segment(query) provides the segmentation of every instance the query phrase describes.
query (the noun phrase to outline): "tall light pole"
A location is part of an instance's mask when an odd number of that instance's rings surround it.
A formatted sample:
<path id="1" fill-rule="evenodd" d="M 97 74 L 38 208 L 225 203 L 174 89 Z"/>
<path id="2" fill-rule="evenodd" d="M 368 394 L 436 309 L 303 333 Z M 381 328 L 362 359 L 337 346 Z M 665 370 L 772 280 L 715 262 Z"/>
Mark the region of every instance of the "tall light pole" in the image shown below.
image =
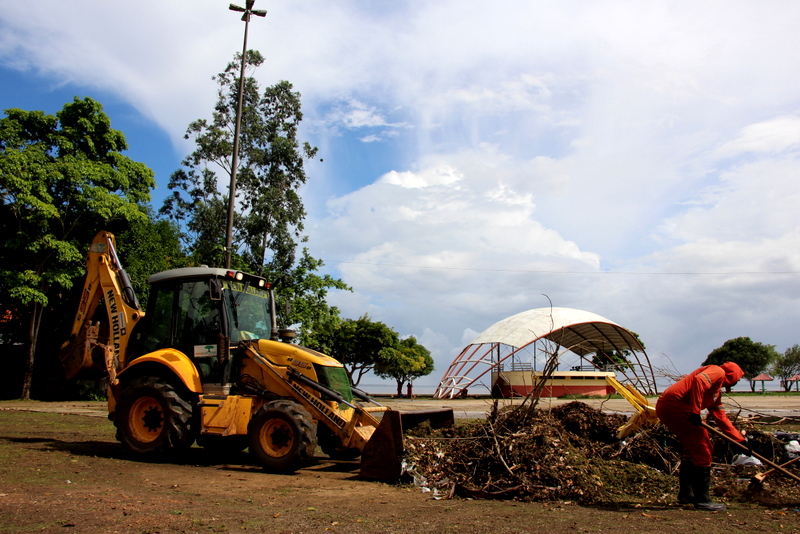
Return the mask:
<path id="1" fill-rule="evenodd" d="M 251 15 L 263 17 L 267 14 L 267 10 L 252 10 L 255 0 L 246 0 L 246 8 L 233 4 L 228 5 L 230 10 L 243 13 L 241 20 L 245 22 L 244 41 L 241 62 L 238 99 L 236 113 L 230 184 L 229 189 L 229 203 L 227 217 L 226 242 L 225 249 L 225 268 L 230 268 L 232 252 L 232 232 L 235 204 L 236 181 L 239 155 L 239 142 L 243 101 L 245 68 L 246 63 L 247 43 L 249 23 Z"/>

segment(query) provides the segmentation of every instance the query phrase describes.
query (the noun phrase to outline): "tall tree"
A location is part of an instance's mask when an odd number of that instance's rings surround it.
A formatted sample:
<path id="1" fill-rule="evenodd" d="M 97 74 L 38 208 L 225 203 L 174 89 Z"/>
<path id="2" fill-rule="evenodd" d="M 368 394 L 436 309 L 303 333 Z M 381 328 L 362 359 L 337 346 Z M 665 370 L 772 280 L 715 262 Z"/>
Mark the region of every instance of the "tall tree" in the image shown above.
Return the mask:
<path id="1" fill-rule="evenodd" d="M 760 373 L 765 371 L 769 366 L 779 355 L 774 346 L 752 341 L 749 337 L 738 337 L 727 341 L 720 347 L 712 351 L 702 365 L 718 365 L 730 361 L 738 364 L 744 372 L 744 377 L 750 381 L 751 391 L 755 391 L 755 383 L 751 380 Z"/>
<path id="2" fill-rule="evenodd" d="M 317 149 L 299 141 L 297 135 L 302 116 L 300 97 L 289 82 L 282 81 L 260 93 L 259 83 L 252 77 L 245 77 L 241 121 L 236 194 L 239 200 L 234 225 L 234 252 L 239 265 L 258 273 L 273 270 L 289 269 L 295 261 L 296 240 L 302 239 L 303 221 L 306 214 L 298 190 L 307 181 L 303 162 L 315 156 Z M 238 98 L 241 55 L 237 54 L 224 71 L 212 78 L 218 83 L 218 98 L 211 120 L 200 119 L 190 123 L 185 138 L 195 140 L 196 148 L 183 162 L 184 168 L 173 173 L 169 184 L 172 194 L 165 202 L 162 212 L 187 224 L 189 246 L 199 262 L 222 266 L 224 252 L 217 244 L 224 243 L 228 197 L 221 192 L 230 182 L 234 128 Z M 265 61 L 258 51 L 247 51 L 245 60 L 247 69 L 251 71 Z M 210 249 L 203 246 L 209 242 L 216 245 Z M 222 171 L 223 177 L 218 176 L 216 170 Z"/>
<path id="3" fill-rule="evenodd" d="M 304 248 L 298 259 L 297 244 L 304 241 L 303 224 L 306 213 L 298 190 L 307 180 L 303 162 L 316 156 L 317 148 L 298 140 L 298 129 L 302 119 L 300 96 L 286 80 L 266 88 L 262 94 L 256 80 L 249 75 L 244 82 L 237 175 L 237 211 L 234 216 L 232 265 L 266 277 L 275 281 L 284 304 L 280 309 L 286 325 L 314 322 L 314 311 L 325 305 L 325 295 L 329 288 L 349 289 L 344 283 L 329 276 L 320 276 L 315 273 L 323 264 Z M 183 162 L 184 167 L 171 175 L 169 187 L 172 191 L 161 211 L 187 227 L 187 244 L 196 262 L 220 266 L 224 264 L 224 246 L 229 196 L 221 193 L 230 182 L 234 127 L 238 102 L 241 55 L 237 54 L 224 71 L 213 78 L 218 84 L 218 98 L 211 120 L 201 119 L 189 124 L 186 137 L 195 140 L 196 148 Z M 245 57 L 246 66 L 251 72 L 265 61 L 259 52 L 250 50 Z"/>
<path id="4" fill-rule="evenodd" d="M 778 356 L 772 366 L 771 371 L 776 377 L 780 379 L 782 386 L 787 392 L 791 390 L 793 383 L 788 380 L 800 373 L 800 345 L 796 344 L 786 350 L 783 355 Z"/>
<path id="5" fill-rule="evenodd" d="M 150 198 L 150 191 L 155 185 L 152 170 L 120 153 L 128 148 L 123 133 L 110 127 L 110 120 L 99 103 L 89 98 L 76 98 L 54 116 L 43 112 L 8 109 L 0 125 L 0 229 L 5 240 L 0 256 L 0 295 L 4 315 L 15 316 L 25 332 L 3 334 L 4 340 L 13 337 L 27 345 L 26 367 L 21 397 L 30 398 L 34 358 L 43 312 L 61 292 L 72 287 L 73 279 L 81 275 L 86 248 L 92 237 L 111 220 L 140 221 L 147 217 L 142 207 Z"/>
<path id="6" fill-rule="evenodd" d="M 428 350 L 417 342 L 416 338 L 412 336 L 399 341 L 395 346 L 385 348 L 382 352 L 380 361 L 376 364 L 374 370 L 376 375 L 382 378 L 396 379 L 398 397 L 402 397 L 402 388 L 405 383 L 409 382 L 409 387 L 415 378 L 427 375 L 434 371 L 434 362 Z"/>

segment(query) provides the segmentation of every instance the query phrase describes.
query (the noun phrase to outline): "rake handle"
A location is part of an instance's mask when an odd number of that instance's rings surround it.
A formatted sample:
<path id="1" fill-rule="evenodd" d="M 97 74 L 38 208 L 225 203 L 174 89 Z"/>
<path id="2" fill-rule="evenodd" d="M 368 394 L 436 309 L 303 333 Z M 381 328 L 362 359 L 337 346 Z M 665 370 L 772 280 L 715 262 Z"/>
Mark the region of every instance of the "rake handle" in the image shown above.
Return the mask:
<path id="1" fill-rule="evenodd" d="M 771 467 L 775 470 L 779 471 L 785 475 L 796 480 L 796 481 L 800 482 L 800 476 L 798 476 L 779 465 L 769 460 L 757 453 L 753 452 L 752 455 Z M 737 441 L 736 441 L 717 429 L 704 422 L 701 422 L 701 426 L 707 430 L 712 432 L 715 434 L 749 452 L 748 447 Z"/>

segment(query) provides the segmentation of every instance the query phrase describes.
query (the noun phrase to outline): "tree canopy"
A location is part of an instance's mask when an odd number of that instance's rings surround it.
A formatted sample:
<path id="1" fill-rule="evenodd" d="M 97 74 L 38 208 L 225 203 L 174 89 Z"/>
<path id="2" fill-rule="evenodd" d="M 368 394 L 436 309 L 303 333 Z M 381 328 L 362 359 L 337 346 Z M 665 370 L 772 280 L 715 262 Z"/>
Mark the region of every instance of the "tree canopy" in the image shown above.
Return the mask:
<path id="1" fill-rule="evenodd" d="M 789 381 L 790 378 L 800 374 L 800 345 L 795 345 L 787 349 L 782 355 L 778 355 L 771 368 L 771 373 L 781 381 L 781 385 L 787 392 L 790 391 L 794 383 Z"/>
<path id="2" fill-rule="evenodd" d="M 374 373 L 381 378 L 390 378 L 395 380 L 397 384 L 397 393 L 398 397 L 402 396 L 402 387 L 406 382 L 411 383 L 416 378 L 428 375 L 434 370 L 434 362 L 429 351 L 423 346 L 418 343 L 415 337 L 412 336 L 401 340 L 396 344 L 382 350 L 380 360 L 375 364 Z"/>
<path id="3" fill-rule="evenodd" d="M 752 379 L 766 370 L 769 366 L 779 355 L 774 346 L 752 341 L 749 337 L 738 337 L 727 341 L 720 347 L 712 351 L 702 365 L 718 365 L 730 361 L 738 364 L 744 372 L 744 377 L 750 381 L 751 390 L 755 391 L 755 384 Z"/>
<path id="4" fill-rule="evenodd" d="M 143 164 L 121 154 L 127 147 L 124 135 L 111 127 L 110 120 L 99 103 L 89 98 L 76 98 L 53 116 L 40 111 L 6 110 L 6 117 L 0 119 L 0 227 L 6 241 L 0 252 L 0 294 L 3 316 L 13 318 L 2 325 L 15 323 L 24 327 L 23 331 L 3 330 L 3 341 L 24 342 L 28 348 L 27 366 L 21 397 L 29 398 L 36 342 L 44 310 L 82 274 L 86 248 L 96 232 L 106 227 L 110 221 L 133 222 L 147 220 L 144 207 L 155 184 L 153 172 Z"/>
<path id="5" fill-rule="evenodd" d="M 305 247 L 297 254 L 298 242 L 304 242 L 303 223 L 306 213 L 298 190 L 307 180 L 303 162 L 316 156 L 317 148 L 298 140 L 298 129 L 302 119 L 300 94 L 294 91 L 290 82 L 282 81 L 261 91 L 257 81 L 248 75 L 244 81 L 236 189 L 237 207 L 234 217 L 232 266 L 264 276 L 275 284 L 278 301 L 278 314 L 284 326 L 298 325 L 307 332 L 331 313 L 325 301 L 328 289 L 350 289 L 340 280 L 316 273 L 323 265 L 321 260 L 313 258 Z M 223 72 L 212 78 L 218 83 L 218 97 L 211 120 L 199 119 L 189 125 L 185 138 L 195 140 L 196 148 L 183 162 L 184 167 L 172 174 L 169 185 L 171 192 L 160 212 L 186 227 L 185 243 L 195 263 L 219 266 L 224 264 L 228 196 L 222 193 L 230 182 L 234 128 L 238 100 L 241 54 L 237 54 Z M 245 56 L 246 68 L 252 71 L 265 61 L 259 52 L 250 50 Z"/>
<path id="6" fill-rule="evenodd" d="M 631 363 L 630 358 L 633 354 L 628 350 L 616 351 L 618 350 L 601 350 L 591 355 L 590 361 L 594 367 L 601 370 L 608 369 L 615 369 L 624 370 L 630 368 Z M 646 348 L 638 334 L 634 332 L 631 332 L 641 344 L 642 348 Z"/>
<path id="7" fill-rule="evenodd" d="M 307 180 L 303 162 L 315 156 L 317 149 L 297 139 L 299 125 L 302 120 L 300 94 L 293 91 L 290 82 L 282 81 L 260 93 L 259 84 L 253 77 L 246 77 L 244 83 L 244 93 L 241 122 L 236 196 L 239 200 L 234 225 L 234 253 L 240 267 L 259 274 L 269 270 L 278 271 L 290 269 L 295 260 L 296 240 L 302 239 L 303 221 L 306 214 L 298 190 Z M 187 224 L 187 244 L 198 262 L 221 266 L 223 262 L 228 197 L 219 191 L 229 185 L 234 129 L 239 90 L 239 70 L 241 55 L 237 54 L 223 72 L 213 77 L 218 84 L 218 98 L 211 120 L 199 119 L 189 125 L 185 138 L 195 140 L 196 148 L 183 162 L 184 168 L 173 173 L 169 184 L 172 194 L 165 202 L 162 212 Z M 261 65 L 264 60 L 259 52 L 250 50 L 245 56 L 246 67 L 251 70 Z"/>
<path id="8" fill-rule="evenodd" d="M 304 338 L 304 343 L 311 348 L 318 350 L 331 356 L 343 364 L 353 384 L 357 387 L 364 375 L 375 368 L 376 364 L 382 361 L 385 349 L 395 347 L 399 342 L 399 336 L 395 331 L 380 321 L 372 321 L 367 314 L 357 319 L 343 319 L 333 315 L 319 325 L 313 333 Z"/>

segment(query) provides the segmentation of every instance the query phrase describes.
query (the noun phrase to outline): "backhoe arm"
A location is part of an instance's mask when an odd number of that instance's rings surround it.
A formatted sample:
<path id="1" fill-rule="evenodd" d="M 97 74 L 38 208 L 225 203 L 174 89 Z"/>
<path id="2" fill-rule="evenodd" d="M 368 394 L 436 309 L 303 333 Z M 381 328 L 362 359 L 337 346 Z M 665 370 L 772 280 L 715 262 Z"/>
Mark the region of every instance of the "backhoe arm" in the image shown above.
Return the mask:
<path id="1" fill-rule="evenodd" d="M 69 340 L 63 344 L 59 356 L 68 379 L 75 377 L 80 373 L 107 374 L 112 385 L 116 384 L 116 376 L 125 366 L 125 354 L 133 326 L 144 316 L 132 287 L 129 277 L 122 267 L 117 256 L 114 235 L 104 231 L 98 233 L 91 244 L 86 263 L 86 277 L 79 306 L 74 319 Z M 105 319 L 92 324 L 92 320 L 102 297 L 107 311 Z"/>
<path id="2" fill-rule="evenodd" d="M 621 384 L 614 377 L 606 377 L 606 382 L 615 388 L 615 390 L 633 406 L 636 411 L 629 419 L 626 423 L 618 428 L 617 438 L 622 439 L 630 434 L 648 426 L 656 425 L 660 422 L 655 411 L 655 406 L 650 403 L 645 396 L 640 393 L 632 384 Z"/>

